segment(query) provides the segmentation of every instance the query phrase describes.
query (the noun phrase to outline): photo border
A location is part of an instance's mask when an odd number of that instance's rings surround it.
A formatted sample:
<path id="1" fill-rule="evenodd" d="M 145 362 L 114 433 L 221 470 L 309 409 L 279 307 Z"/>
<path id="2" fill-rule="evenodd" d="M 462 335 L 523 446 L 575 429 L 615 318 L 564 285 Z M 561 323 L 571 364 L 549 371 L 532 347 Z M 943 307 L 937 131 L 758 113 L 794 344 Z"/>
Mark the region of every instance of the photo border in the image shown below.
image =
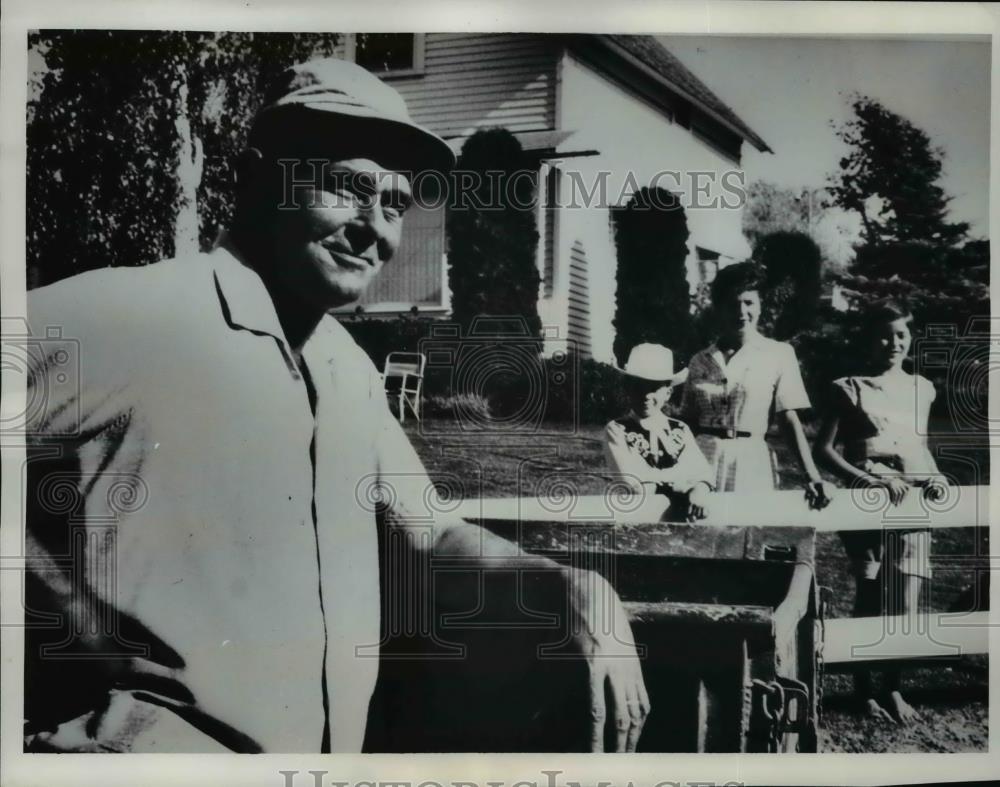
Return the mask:
<path id="1" fill-rule="evenodd" d="M 112 0 L 71 1 L 7 0 L 0 23 L 0 172 L 4 188 L 0 203 L 0 308 L 5 317 L 25 315 L 25 170 L 26 34 L 29 29 L 52 28 L 333 31 L 566 31 L 569 23 L 575 32 L 632 32 L 689 35 L 903 38 L 918 40 L 991 40 L 991 120 L 995 120 L 1000 88 L 996 34 L 1000 9 L 976 4 L 915 3 L 683 2 L 657 5 L 639 0 L 545 4 L 531 0 L 503 4 L 426 0 L 406 7 L 380 0 L 343 4 L 310 0 L 268 3 L 221 0 L 177 0 L 134 3 Z M 113 756 L 22 754 L 23 631 L 12 623 L 19 615 L 22 577 L 16 556 L 22 539 L 20 469 L 24 450 L 8 436 L 0 438 L 4 471 L 0 499 L 0 619 L 2 710 L 0 714 L 0 782 L 8 786 L 69 784 L 134 785 L 285 785 L 281 770 L 298 770 L 295 786 L 313 787 L 310 771 L 326 771 L 322 785 L 391 782 L 488 785 L 510 787 L 521 781 L 549 787 L 544 771 L 560 771 L 554 783 L 637 785 L 665 783 L 866 784 L 987 779 L 998 774 L 998 723 L 989 725 L 990 754 L 787 754 L 778 757 L 728 754 L 546 755 L 224 755 L 130 754 Z M 16 412 L 25 395 L 20 377 L 3 374 L 3 410 Z M 989 691 L 991 716 L 996 708 L 1000 687 L 991 658 Z M 1000 161 L 1000 137 L 996 123 L 991 124 L 991 161 Z M 1000 169 L 994 165 L 990 180 L 991 204 L 996 207 Z M 1000 210 L 990 214 L 990 237 L 1000 239 Z M 1000 646 L 1000 627 L 990 627 L 991 653 Z M 998 418 L 996 390 L 990 390 L 990 419 Z M 1000 588 L 993 582 L 991 608 L 997 610 Z M 991 276 L 991 302 L 997 303 L 997 280 Z M 990 491 L 991 510 L 999 510 L 996 488 Z M 996 462 L 999 445 L 991 445 L 991 462 Z"/>

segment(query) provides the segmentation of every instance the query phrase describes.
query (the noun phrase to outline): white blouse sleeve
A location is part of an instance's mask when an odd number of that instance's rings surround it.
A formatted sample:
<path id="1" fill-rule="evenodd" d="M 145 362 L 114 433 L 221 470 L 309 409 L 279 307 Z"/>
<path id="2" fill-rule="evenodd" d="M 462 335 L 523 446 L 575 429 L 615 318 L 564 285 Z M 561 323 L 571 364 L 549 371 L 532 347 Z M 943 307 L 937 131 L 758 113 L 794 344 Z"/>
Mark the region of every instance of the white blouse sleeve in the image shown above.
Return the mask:
<path id="1" fill-rule="evenodd" d="M 799 366 L 794 348 L 790 344 L 782 343 L 783 351 L 781 357 L 778 377 L 775 388 L 775 412 L 791 410 L 808 409 L 811 405 L 803 383 Z"/>

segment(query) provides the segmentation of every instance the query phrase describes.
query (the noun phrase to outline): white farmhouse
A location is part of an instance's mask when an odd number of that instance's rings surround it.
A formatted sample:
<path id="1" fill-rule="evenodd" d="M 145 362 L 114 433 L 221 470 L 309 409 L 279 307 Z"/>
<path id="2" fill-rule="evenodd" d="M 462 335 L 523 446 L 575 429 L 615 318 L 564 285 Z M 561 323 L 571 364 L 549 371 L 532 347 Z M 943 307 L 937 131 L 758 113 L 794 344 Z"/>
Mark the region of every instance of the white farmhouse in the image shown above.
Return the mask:
<path id="1" fill-rule="evenodd" d="M 748 256 L 750 249 L 741 232 L 741 151 L 744 141 L 765 152 L 769 146 L 654 37 L 627 35 L 495 34 L 347 34 L 340 53 L 377 72 L 403 95 L 415 120 L 447 139 L 457 151 L 476 129 L 501 126 L 516 134 L 538 171 L 540 243 L 537 256 L 541 281 L 539 311 L 543 324 L 576 344 L 584 355 L 612 362 L 616 259 L 611 213 L 642 186 L 658 185 L 682 196 L 689 228 L 688 278 L 693 288 L 711 279 L 718 266 Z M 443 209 L 410 212 L 392 276 L 382 276 L 360 305 L 367 314 L 390 314 L 413 311 L 446 317 L 449 311 Z"/>

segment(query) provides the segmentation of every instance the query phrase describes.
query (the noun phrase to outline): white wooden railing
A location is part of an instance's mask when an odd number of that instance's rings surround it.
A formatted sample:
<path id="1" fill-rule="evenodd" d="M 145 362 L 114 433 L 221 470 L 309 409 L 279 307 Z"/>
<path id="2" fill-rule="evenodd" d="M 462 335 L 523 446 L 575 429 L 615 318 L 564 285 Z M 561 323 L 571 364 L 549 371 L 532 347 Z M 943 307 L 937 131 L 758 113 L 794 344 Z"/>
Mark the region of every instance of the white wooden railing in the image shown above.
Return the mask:
<path id="1" fill-rule="evenodd" d="M 697 527 L 749 526 L 807 527 L 822 532 L 917 528 L 988 527 L 989 486 L 949 487 L 942 501 L 925 500 L 919 489 L 912 489 L 900 505 L 892 506 L 884 489 L 835 489 L 830 504 L 822 510 L 810 510 L 802 491 L 793 490 L 714 494 L 706 518 L 697 523 Z M 833 619 L 825 622 L 824 662 L 830 665 L 877 661 L 919 659 L 987 653 L 991 620 L 989 610 L 967 613 L 924 613 L 908 616 Z M 614 494 L 601 495 L 505 498 L 487 498 L 463 501 L 455 512 L 464 519 L 508 520 L 534 522 L 643 524 L 662 521 L 670 503 L 662 495 Z"/>
<path id="2" fill-rule="evenodd" d="M 796 490 L 769 491 L 742 493 L 717 493 L 711 496 L 707 518 L 698 522 L 698 526 L 797 526 L 813 528 L 818 532 L 831 532 L 893 528 L 921 528 L 988 527 L 988 486 L 963 486 L 948 488 L 944 499 L 936 502 L 925 500 L 918 489 L 912 489 L 900 505 L 892 506 L 885 491 L 880 489 L 834 489 L 830 504 L 822 510 L 810 510 L 803 493 Z M 537 497 L 486 498 L 465 500 L 453 511 L 460 517 L 472 520 L 482 519 L 549 522 L 642 524 L 660 522 L 670 505 L 665 497 L 652 494 L 616 494 L 612 492 L 605 495 L 561 495 L 551 498 Z"/>

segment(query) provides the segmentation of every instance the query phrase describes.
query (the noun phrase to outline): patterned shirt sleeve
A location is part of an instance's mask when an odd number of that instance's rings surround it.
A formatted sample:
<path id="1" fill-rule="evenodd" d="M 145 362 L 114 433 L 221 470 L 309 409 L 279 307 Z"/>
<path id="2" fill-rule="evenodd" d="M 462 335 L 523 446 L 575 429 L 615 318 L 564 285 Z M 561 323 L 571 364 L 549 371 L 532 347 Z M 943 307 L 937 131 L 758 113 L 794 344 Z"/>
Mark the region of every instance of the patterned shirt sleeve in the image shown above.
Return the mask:
<path id="1" fill-rule="evenodd" d="M 651 468 L 633 452 L 626 440 L 626 430 L 624 426 L 616 421 L 612 421 L 607 424 L 605 431 L 605 452 L 609 467 L 617 476 L 615 480 L 623 482 L 636 492 L 642 491 L 642 483 L 647 480 Z"/>
<path id="2" fill-rule="evenodd" d="M 656 471 L 656 481 L 670 487 L 676 492 L 688 493 L 698 484 L 702 482 L 712 486 L 713 473 L 705 457 L 701 451 L 690 428 L 680 422 L 673 428 L 681 433 L 683 441 L 683 448 L 674 466 Z"/>

